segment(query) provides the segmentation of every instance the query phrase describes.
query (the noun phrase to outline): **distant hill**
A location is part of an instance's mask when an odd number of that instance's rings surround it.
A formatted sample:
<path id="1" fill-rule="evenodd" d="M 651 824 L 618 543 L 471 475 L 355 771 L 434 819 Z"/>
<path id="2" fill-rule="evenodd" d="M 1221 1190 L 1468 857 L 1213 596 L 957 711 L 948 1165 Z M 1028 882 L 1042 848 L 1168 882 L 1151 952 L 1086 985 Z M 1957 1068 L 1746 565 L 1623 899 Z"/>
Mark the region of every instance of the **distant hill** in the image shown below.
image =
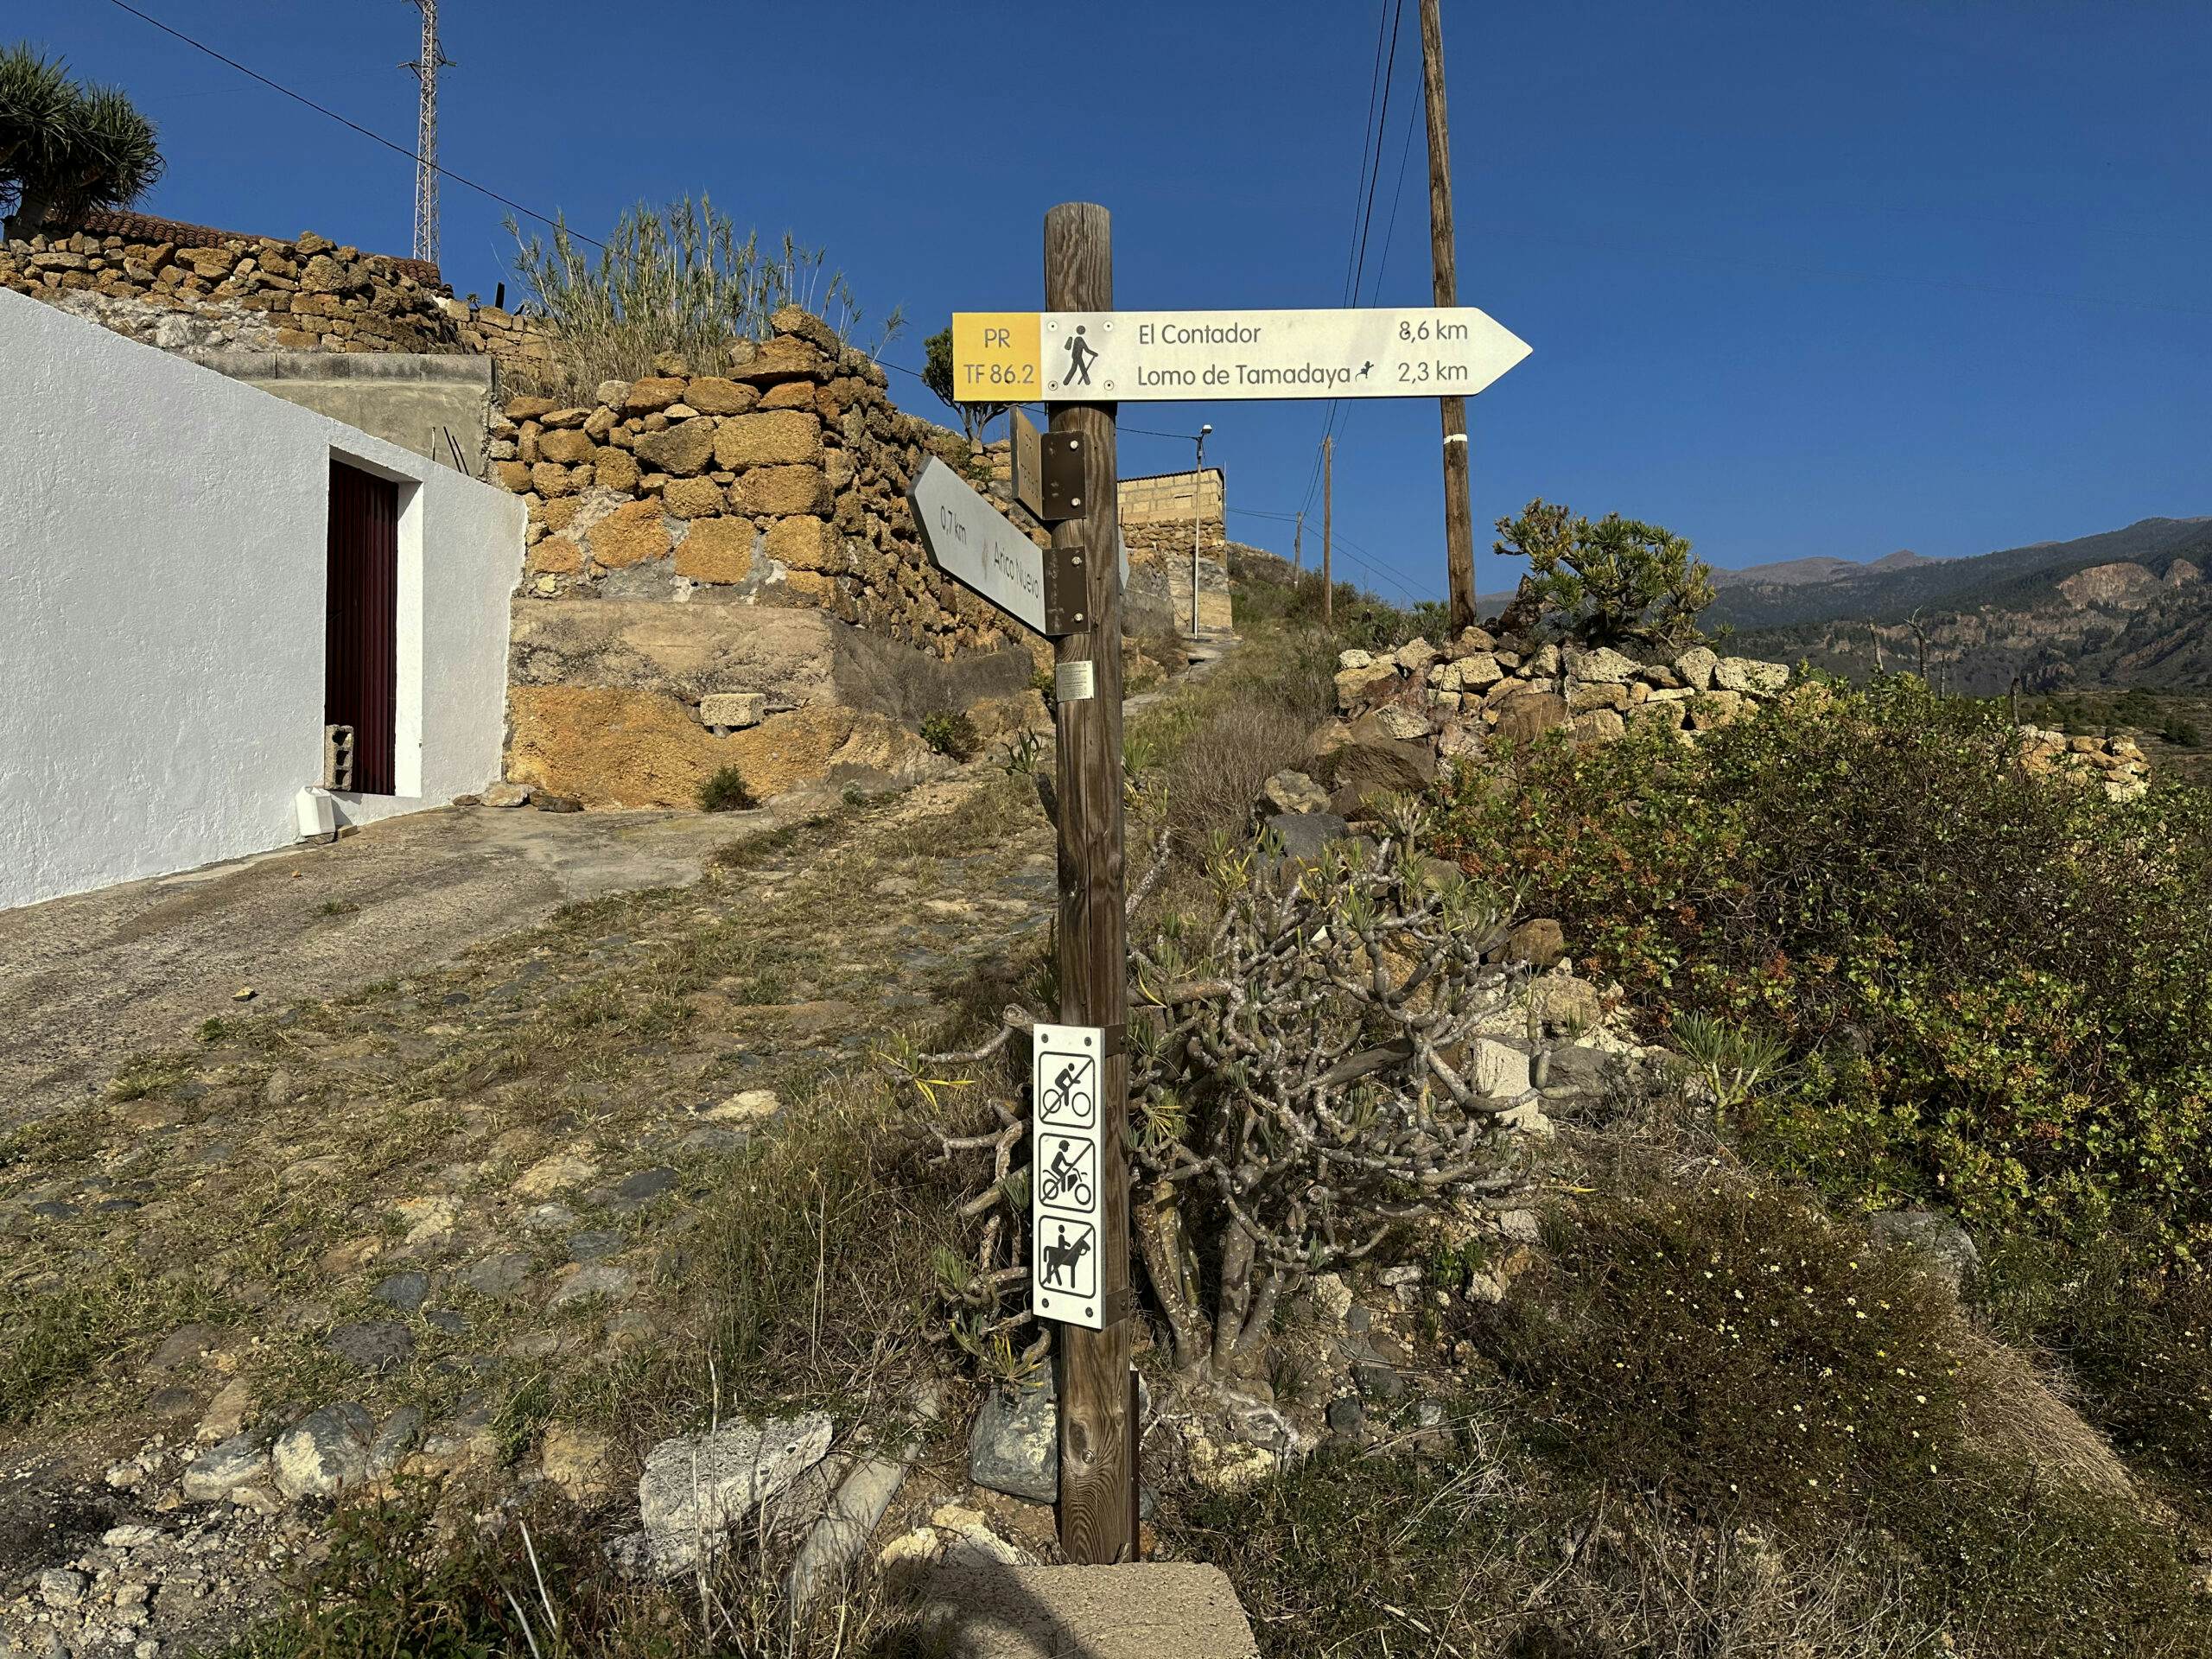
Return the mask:
<path id="1" fill-rule="evenodd" d="M 1966 558 L 1933 559 L 1904 550 L 1869 563 L 1811 557 L 1714 574 L 1719 597 L 1702 619 L 1708 632 L 1728 626 L 1738 651 L 1861 676 L 1875 666 L 1878 648 L 1886 667 L 1917 666 L 1924 633 L 1929 673 L 1953 690 L 1981 693 L 2004 692 L 2017 675 L 2031 692 L 2095 686 L 2212 690 L 2212 518 L 2145 519 L 2125 528 L 2065 542 L 2047 542 Z"/>

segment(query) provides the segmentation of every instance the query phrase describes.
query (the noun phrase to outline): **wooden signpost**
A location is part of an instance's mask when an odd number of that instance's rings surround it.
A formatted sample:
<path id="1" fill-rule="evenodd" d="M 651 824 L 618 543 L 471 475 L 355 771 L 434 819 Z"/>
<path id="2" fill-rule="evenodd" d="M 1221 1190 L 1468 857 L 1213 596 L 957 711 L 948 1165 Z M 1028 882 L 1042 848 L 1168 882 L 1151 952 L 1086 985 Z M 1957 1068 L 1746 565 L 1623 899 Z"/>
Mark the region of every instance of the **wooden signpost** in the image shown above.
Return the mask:
<path id="1" fill-rule="evenodd" d="M 1126 1152 L 1128 1081 L 1123 802 L 1122 614 L 1128 555 L 1118 526 L 1117 401 L 1470 395 L 1528 356 L 1529 347 L 1478 309 L 1453 307 L 1392 310 L 1116 313 L 1109 213 L 1095 204 L 1065 203 L 1046 214 L 1044 312 L 955 314 L 955 395 L 963 401 L 1051 405 L 1048 433 L 1013 411 L 1014 498 L 1051 529 L 1051 548 L 1040 549 L 941 461 L 930 462 L 908 493 L 918 528 L 940 568 L 1055 643 L 1058 1022 L 1037 1026 L 1033 1040 L 1031 1298 L 1037 1316 L 1057 1321 L 1060 1546 L 1071 1562 L 1109 1563 L 1136 1556 L 1138 1427 L 1131 1324 L 1129 1183 Z M 1329 565 L 1330 515 L 1325 512 L 1323 570 Z"/>

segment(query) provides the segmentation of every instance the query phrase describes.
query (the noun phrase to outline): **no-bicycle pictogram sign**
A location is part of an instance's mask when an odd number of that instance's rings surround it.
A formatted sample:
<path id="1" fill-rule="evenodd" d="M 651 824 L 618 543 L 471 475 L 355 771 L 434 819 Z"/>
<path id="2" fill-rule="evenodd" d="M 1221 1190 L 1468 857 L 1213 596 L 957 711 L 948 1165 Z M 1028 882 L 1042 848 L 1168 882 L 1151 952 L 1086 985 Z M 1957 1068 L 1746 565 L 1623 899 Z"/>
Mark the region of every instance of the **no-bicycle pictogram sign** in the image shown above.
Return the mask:
<path id="1" fill-rule="evenodd" d="M 1098 1292 L 1099 1232 L 1103 1199 L 1100 1177 L 1099 1088 L 1104 1033 L 1098 1027 L 1038 1025 L 1033 1033 L 1032 1166 L 1032 1306 L 1037 1315 L 1096 1330 L 1103 1328 L 1103 1306 Z"/>

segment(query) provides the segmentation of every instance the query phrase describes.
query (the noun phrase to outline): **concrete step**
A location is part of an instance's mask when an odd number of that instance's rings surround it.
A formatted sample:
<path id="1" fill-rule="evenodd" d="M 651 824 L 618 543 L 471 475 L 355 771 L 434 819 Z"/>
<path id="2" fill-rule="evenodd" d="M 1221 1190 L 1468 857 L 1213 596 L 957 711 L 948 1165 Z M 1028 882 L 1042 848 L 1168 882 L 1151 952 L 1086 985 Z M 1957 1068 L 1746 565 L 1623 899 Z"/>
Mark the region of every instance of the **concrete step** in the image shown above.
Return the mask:
<path id="1" fill-rule="evenodd" d="M 1225 1574 L 1215 1566 L 1158 1561 L 1106 1567 L 1018 1567 L 967 1560 L 938 1568 L 925 1583 L 931 1649 L 952 1659 L 1256 1659 L 1258 1650 L 1249 1624 Z"/>

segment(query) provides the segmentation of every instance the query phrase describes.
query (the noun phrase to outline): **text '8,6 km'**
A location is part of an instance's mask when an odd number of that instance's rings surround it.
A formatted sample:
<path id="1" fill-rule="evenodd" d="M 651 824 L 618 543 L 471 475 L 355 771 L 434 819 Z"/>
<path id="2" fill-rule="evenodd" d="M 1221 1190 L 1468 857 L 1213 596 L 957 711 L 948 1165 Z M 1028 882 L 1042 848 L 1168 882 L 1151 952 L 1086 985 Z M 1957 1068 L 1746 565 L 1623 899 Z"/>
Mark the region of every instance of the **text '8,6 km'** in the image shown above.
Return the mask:
<path id="1" fill-rule="evenodd" d="M 1530 353 L 1529 346 L 1477 308 L 1397 309 L 955 314 L 954 378 L 957 398 L 970 402 L 1096 402 L 1466 396 L 1479 392 Z"/>

